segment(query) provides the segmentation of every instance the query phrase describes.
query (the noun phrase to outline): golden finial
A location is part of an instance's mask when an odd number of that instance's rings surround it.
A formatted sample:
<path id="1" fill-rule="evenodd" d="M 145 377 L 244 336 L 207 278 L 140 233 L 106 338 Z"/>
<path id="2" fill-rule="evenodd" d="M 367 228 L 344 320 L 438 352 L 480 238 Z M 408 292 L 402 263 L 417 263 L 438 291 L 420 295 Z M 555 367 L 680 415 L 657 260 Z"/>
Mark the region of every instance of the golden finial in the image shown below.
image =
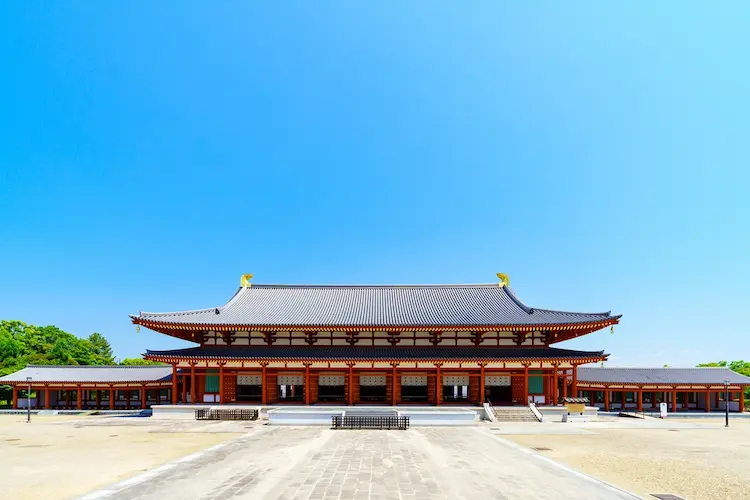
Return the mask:
<path id="1" fill-rule="evenodd" d="M 251 287 L 251 285 L 250 281 L 253 277 L 253 275 L 251 274 L 245 274 L 241 276 L 241 280 L 240 285 L 241 287 L 246 288 Z"/>
<path id="2" fill-rule="evenodd" d="M 507 286 L 509 286 L 509 277 L 507 274 L 501 273 L 497 273 L 496 276 L 501 280 L 499 284 L 500 287 Z"/>

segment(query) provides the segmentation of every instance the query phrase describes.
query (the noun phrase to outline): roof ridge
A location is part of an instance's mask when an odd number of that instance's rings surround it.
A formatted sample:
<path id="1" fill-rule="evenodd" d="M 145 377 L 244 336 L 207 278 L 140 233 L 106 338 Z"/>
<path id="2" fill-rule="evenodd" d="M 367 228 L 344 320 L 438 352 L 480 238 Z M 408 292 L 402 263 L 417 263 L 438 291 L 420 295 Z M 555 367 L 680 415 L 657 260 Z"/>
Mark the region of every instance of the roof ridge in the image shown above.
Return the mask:
<path id="1" fill-rule="evenodd" d="M 452 284 L 252 284 L 250 289 L 255 288 L 450 288 L 473 287 L 498 287 L 498 283 L 456 283 Z"/>

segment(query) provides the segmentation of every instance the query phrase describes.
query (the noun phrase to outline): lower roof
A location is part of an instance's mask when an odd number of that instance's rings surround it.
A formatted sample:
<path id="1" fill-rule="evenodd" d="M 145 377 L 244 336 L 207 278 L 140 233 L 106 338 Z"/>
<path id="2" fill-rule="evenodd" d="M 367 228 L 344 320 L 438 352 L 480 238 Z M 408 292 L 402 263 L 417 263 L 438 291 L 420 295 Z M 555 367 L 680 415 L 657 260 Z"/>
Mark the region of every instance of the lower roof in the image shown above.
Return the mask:
<path id="1" fill-rule="evenodd" d="M 621 368 L 599 367 L 578 367 L 578 383 L 631 385 L 723 385 L 726 379 L 733 385 L 750 385 L 750 378 L 726 368 L 703 367 L 699 368 Z"/>
<path id="2" fill-rule="evenodd" d="M 110 365 L 100 366 L 78 365 L 30 365 L 18 371 L 0 378 L 0 383 L 10 383 L 27 382 L 29 376 L 33 384 L 45 382 L 92 383 L 159 382 L 171 381 L 172 370 L 171 366 L 130 366 Z"/>
<path id="3" fill-rule="evenodd" d="M 601 359 L 606 357 L 603 351 L 581 351 L 552 348 L 476 347 L 361 347 L 273 346 L 234 346 L 230 347 L 200 347 L 163 351 L 147 351 L 146 357 L 155 359 L 164 358 L 236 359 L 253 360 L 340 360 L 375 361 L 393 360 L 397 361 L 408 360 L 426 360 L 435 361 L 458 360 L 493 360 L 504 361 L 557 359 Z"/>

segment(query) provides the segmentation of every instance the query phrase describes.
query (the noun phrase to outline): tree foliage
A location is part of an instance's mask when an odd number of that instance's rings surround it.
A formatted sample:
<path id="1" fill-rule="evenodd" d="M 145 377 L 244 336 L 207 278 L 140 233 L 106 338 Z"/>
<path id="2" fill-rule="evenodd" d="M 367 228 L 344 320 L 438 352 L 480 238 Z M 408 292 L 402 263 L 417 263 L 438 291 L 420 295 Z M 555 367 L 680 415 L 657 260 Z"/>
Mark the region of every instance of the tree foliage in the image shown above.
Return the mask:
<path id="1" fill-rule="evenodd" d="M 697 365 L 699 367 L 726 367 L 733 371 L 741 374 L 750 377 L 750 363 L 743 360 L 735 361 L 727 363 L 727 361 L 710 362 Z M 750 387 L 745 387 L 745 400 L 746 406 L 750 406 Z"/>
<path id="2" fill-rule="evenodd" d="M 159 365 L 163 365 L 166 363 L 162 363 L 144 359 L 142 358 L 124 358 L 120 363 L 120 365 L 133 366 L 138 366 Z"/>
<path id="3" fill-rule="evenodd" d="M 111 345 L 101 333 L 93 333 L 87 338 L 81 338 L 53 326 L 35 326 L 16 320 L 0 320 L 0 377 L 19 370 L 30 364 L 45 365 L 99 365 L 115 363 Z M 8 400 L 10 396 L 10 386 L 0 386 L 0 400 Z"/>

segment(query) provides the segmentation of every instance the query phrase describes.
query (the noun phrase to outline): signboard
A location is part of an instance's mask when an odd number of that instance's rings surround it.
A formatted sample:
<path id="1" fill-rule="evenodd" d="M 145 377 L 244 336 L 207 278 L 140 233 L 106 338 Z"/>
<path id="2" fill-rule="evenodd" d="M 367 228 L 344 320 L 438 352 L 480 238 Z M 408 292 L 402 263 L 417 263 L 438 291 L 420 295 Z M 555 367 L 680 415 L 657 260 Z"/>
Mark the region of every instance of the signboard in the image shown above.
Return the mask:
<path id="1" fill-rule="evenodd" d="M 585 411 L 585 404 L 581 403 L 567 403 L 566 405 L 568 414 L 575 413 L 583 414 Z"/>
<path id="2" fill-rule="evenodd" d="M 661 402 L 660 405 L 660 418 L 666 418 L 667 416 L 667 407 L 668 409 L 667 403 L 663 402 Z"/>

